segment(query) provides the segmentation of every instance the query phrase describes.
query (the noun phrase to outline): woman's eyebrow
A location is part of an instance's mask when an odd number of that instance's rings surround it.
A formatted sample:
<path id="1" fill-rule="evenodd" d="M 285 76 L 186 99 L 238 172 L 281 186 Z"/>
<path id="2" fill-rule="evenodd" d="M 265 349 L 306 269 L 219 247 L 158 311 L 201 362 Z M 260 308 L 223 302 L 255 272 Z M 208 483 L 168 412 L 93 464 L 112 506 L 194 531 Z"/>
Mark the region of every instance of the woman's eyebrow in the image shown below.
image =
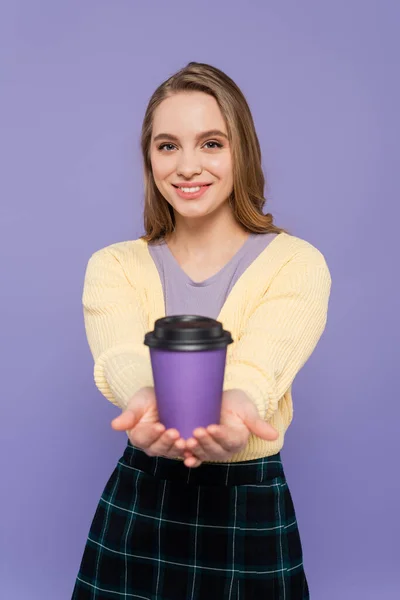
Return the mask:
<path id="1" fill-rule="evenodd" d="M 228 136 L 220 130 L 216 129 L 212 129 L 204 132 L 199 133 L 195 138 L 197 142 L 204 138 L 209 137 L 217 136 L 222 137 L 228 140 Z M 176 142 L 180 141 L 178 137 L 172 134 L 166 133 L 161 133 L 155 136 L 153 141 L 155 142 L 161 139 L 167 139 Z"/>

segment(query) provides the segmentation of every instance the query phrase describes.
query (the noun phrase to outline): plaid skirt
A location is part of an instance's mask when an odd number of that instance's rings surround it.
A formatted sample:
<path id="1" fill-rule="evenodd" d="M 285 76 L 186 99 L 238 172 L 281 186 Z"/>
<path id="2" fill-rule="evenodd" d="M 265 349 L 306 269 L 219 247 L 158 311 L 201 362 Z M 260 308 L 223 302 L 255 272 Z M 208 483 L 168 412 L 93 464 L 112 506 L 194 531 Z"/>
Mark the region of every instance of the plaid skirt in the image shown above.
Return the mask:
<path id="1" fill-rule="evenodd" d="M 279 454 L 257 460 L 238 463 L 206 463 L 195 469 L 187 468 L 181 461 L 150 457 L 129 443 L 106 485 L 93 519 L 71 600 L 141 599 L 146 600 L 308 600 L 309 592 L 303 566 L 301 545 L 294 507 Z"/>

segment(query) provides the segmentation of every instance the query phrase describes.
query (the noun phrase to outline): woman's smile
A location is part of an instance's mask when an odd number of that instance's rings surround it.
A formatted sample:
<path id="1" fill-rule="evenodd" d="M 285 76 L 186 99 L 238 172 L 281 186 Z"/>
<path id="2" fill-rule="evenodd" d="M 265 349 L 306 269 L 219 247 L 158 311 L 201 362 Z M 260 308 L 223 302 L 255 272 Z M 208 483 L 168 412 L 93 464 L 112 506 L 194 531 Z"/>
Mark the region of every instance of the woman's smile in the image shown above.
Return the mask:
<path id="1" fill-rule="evenodd" d="M 181 186 L 173 186 L 175 190 L 179 197 L 188 200 L 197 199 L 203 196 L 207 191 L 212 184 L 208 184 L 196 186 L 190 186 L 188 184 Z"/>

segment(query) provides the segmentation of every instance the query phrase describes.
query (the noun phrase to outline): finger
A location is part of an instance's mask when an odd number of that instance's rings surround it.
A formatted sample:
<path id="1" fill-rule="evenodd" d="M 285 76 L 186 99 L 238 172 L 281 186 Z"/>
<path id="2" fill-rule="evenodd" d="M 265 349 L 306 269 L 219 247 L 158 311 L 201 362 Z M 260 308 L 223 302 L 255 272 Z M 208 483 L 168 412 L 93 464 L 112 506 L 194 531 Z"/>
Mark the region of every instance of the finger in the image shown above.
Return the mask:
<path id="1" fill-rule="evenodd" d="M 175 443 L 175 446 L 182 456 L 187 452 L 186 446 L 186 442 L 183 438 L 179 438 Z M 190 452 L 189 454 L 191 454 Z"/>
<path id="2" fill-rule="evenodd" d="M 185 458 L 184 462 L 185 466 L 191 468 L 195 468 L 199 467 L 202 463 L 202 461 L 193 456 L 191 457 Z"/>
<path id="3" fill-rule="evenodd" d="M 123 411 L 120 415 L 112 420 L 111 424 L 113 429 L 120 431 L 131 429 L 138 423 L 142 415 L 139 411 L 135 411 L 131 409 L 128 409 Z"/>
<path id="4" fill-rule="evenodd" d="M 207 428 L 207 431 L 214 441 L 220 445 L 226 452 L 233 453 L 243 448 L 248 439 L 249 431 L 246 426 L 242 426 L 236 427 L 220 425 L 212 425 Z"/>
<path id="5" fill-rule="evenodd" d="M 183 454 L 184 459 L 193 457 L 195 456 L 194 455 L 191 451 L 185 450 Z M 199 458 L 197 457 L 195 457 L 195 458 Z M 201 460 L 200 458 L 199 460 Z"/>
<path id="6" fill-rule="evenodd" d="M 148 447 L 147 452 L 150 455 L 157 456 L 176 457 L 180 455 L 180 451 L 175 446 L 176 443 L 180 438 L 179 432 L 175 429 L 169 429 L 162 434 L 155 442 Z"/>
<path id="7" fill-rule="evenodd" d="M 193 449 L 188 446 L 191 451 L 197 456 L 197 454 L 200 450 L 204 450 L 204 455 L 210 460 L 224 458 L 226 453 L 224 449 L 219 443 L 214 440 L 206 430 L 202 428 L 198 428 L 193 432 L 194 438 L 198 441 L 199 447 Z"/>
<path id="8" fill-rule="evenodd" d="M 155 424 L 151 423 L 139 423 L 138 425 L 129 431 L 129 437 L 133 445 L 143 449 L 147 449 L 150 446 L 155 443 L 164 432 L 165 428 L 162 424 L 158 423 Z"/>
<path id="9" fill-rule="evenodd" d="M 194 438 L 189 438 L 186 443 L 186 447 L 190 453 L 191 456 L 194 456 L 202 461 L 207 460 L 207 456 L 206 452 L 201 445 L 200 445 L 198 440 Z"/>
<path id="10" fill-rule="evenodd" d="M 244 420 L 244 422 L 248 428 L 251 433 L 264 440 L 269 441 L 275 441 L 279 436 L 279 432 L 271 425 L 262 419 L 258 415 Z"/>
<path id="11" fill-rule="evenodd" d="M 174 457 L 179 457 L 184 459 L 188 458 L 192 458 L 194 456 L 192 452 L 186 448 L 186 442 L 185 440 L 179 440 L 175 442 L 174 447 L 171 452 L 174 452 Z M 183 441 L 183 445 L 179 445 L 180 441 Z"/>

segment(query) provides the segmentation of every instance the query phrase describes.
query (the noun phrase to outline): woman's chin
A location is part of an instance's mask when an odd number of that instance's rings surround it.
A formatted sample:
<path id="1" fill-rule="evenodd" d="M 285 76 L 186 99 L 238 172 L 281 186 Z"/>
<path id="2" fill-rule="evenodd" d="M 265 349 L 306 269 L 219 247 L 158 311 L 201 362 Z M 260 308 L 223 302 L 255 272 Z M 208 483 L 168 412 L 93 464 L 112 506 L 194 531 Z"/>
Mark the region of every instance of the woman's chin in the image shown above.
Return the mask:
<path id="1" fill-rule="evenodd" d="M 186 218 L 199 218 L 204 217 L 213 212 L 212 207 L 203 205 L 199 202 L 193 201 L 188 201 L 183 204 L 175 205 L 174 209 L 181 217 Z"/>

